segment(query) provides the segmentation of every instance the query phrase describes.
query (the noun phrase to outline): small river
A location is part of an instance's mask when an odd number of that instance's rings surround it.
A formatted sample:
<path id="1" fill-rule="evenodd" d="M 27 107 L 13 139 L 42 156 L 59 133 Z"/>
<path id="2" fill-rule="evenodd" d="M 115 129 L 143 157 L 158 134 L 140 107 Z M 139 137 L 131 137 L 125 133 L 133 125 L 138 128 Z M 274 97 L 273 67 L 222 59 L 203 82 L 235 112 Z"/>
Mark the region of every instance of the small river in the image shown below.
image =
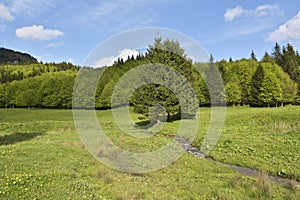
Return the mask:
<path id="1" fill-rule="evenodd" d="M 228 167 L 233 169 L 242 175 L 249 176 L 256 176 L 261 172 L 258 170 L 246 167 L 236 165 L 232 164 L 225 163 L 209 158 L 207 158 L 205 154 L 200 151 L 197 147 L 194 147 L 188 139 L 182 137 L 176 136 L 174 139 L 179 143 L 180 143 L 185 150 L 186 151 L 189 153 L 190 153 L 199 158 L 204 158 L 204 159 L 219 163 L 220 163 Z M 292 180 L 293 179 L 284 178 L 282 177 L 269 174 L 268 173 L 268 178 L 273 181 L 279 184 L 287 184 L 291 182 Z M 298 181 L 296 181 L 297 188 L 300 189 L 300 182 Z"/>

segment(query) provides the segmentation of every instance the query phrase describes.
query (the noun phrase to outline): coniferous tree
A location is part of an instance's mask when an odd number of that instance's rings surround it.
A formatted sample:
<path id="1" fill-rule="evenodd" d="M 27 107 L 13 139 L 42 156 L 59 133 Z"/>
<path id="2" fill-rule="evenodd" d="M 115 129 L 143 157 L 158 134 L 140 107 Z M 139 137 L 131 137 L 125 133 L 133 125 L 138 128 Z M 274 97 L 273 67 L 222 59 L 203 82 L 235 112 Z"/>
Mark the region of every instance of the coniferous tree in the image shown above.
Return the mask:
<path id="1" fill-rule="evenodd" d="M 159 104 L 159 105 L 163 106 L 166 111 L 168 121 L 179 116 L 187 116 L 187 117 L 195 115 L 197 108 L 191 108 L 193 109 L 188 111 L 189 107 L 183 105 L 189 105 L 189 100 L 191 105 L 195 104 L 192 101 L 196 96 L 186 88 L 189 84 L 193 86 L 192 65 L 191 61 L 187 59 L 184 53 L 184 49 L 180 45 L 178 41 L 168 39 L 164 40 L 160 37 L 154 39 L 154 44 L 149 46 L 148 53 L 146 58 L 151 64 L 149 66 L 153 71 L 146 72 L 145 70 L 144 75 L 151 77 L 156 76 L 156 79 L 151 79 L 153 83 L 147 84 L 139 88 L 135 91 L 131 100 L 135 111 L 142 114 L 147 114 L 152 106 Z M 175 75 L 173 71 L 168 69 L 169 68 L 176 70 L 182 77 L 186 79 L 185 81 L 177 75 Z M 184 104 L 177 99 L 178 95 L 184 98 Z M 162 79 L 165 85 L 161 85 L 156 82 L 156 80 L 161 81 Z M 182 95 L 185 91 L 186 95 Z M 174 92 L 170 89 L 176 90 Z"/>
<path id="2" fill-rule="evenodd" d="M 250 96 L 250 104 L 253 106 L 262 106 L 262 103 L 259 98 L 260 92 L 261 86 L 262 88 L 262 84 L 264 77 L 264 70 L 262 66 L 260 65 L 259 65 L 256 70 L 252 79 L 251 91 Z"/>
<path id="3" fill-rule="evenodd" d="M 224 88 L 223 81 L 220 73 L 215 65 L 214 60 L 214 58 L 211 53 L 208 65 L 204 71 L 204 76 L 205 82 L 208 88 L 210 97 L 210 101 L 211 105 L 215 106 L 216 105 L 221 105 L 225 103 L 223 94 Z"/>
<path id="4" fill-rule="evenodd" d="M 263 62 L 274 63 L 275 63 L 275 60 L 267 53 L 269 52 L 265 52 L 265 53 L 261 61 Z"/>
<path id="5" fill-rule="evenodd" d="M 251 59 L 257 61 L 256 55 L 255 54 L 253 50 L 252 49 L 251 55 Z"/>
<path id="6" fill-rule="evenodd" d="M 281 49 L 278 43 L 276 41 L 276 43 L 273 49 L 272 55 L 276 63 L 280 66 L 282 66 L 283 62 L 282 61 L 282 54 Z"/>

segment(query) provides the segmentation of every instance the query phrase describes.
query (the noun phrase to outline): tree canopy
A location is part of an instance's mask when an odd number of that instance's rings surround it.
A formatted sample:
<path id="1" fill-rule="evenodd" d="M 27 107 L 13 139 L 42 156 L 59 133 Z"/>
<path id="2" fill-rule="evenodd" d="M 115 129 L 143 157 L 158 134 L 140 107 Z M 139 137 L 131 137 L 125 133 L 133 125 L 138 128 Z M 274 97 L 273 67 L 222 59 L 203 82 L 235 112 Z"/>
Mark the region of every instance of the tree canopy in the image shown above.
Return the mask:
<path id="1" fill-rule="evenodd" d="M 112 108 L 111 97 L 116 86 L 124 75 L 140 66 L 148 67 L 136 78 L 122 88 L 124 95 L 128 90 L 126 86 L 133 85 L 146 80 L 151 81 L 137 87 L 129 100 L 129 105 L 133 107 L 135 112 L 148 115 L 152 109 L 159 108 L 155 105 L 161 105 L 165 110 L 158 109 L 160 113 L 166 115 L 169 120 L 178 118 L 178 116 L 189 117 L 194 116 L 196 107 L 184 107 L 181 100 L 185 105 L 195 103 L 189 97 L 195 97 L 198 101 L 197 106 L 223 105 L 225 103 L 229 105 L 272 106 L 291 104 L 299 104 L 300 84 L 300 56 L 291 44 L 281 47 L 276 43 L 271 53 L 266 52 L 262 59 L 258 61 L 253 51 L 252 51 L 249 59 L 231 60 L 222 60 L 214 63 L 212 55 L 209 63 L 194 63 L 185 55 L 185 51 L 176 40 L 155 38 L 153 45 L 149 45 L 148 52 L 134 56 L 129 56 L 128 60 L 119 59 L 111 66 L 98 69 L 88 68 L 82 68 L 66 62 L 58 63 L 52 63 L 8 64 L 0 65 L 0 107 L 9 108 L 24 107 L 59 108 L 72 108 L 72 95 L 75 79 L 79 69 L 84 69 L 92 74 L 102 74 L 95 91 L 86 91 L 84 85 L 79 85 L 79 104 L 84 108 L 108 109 Z M 121 106 L 125 105 L 121 94 L 113 106 Z M 224 87 L 220 87 L 215 82 L 222 78 L 224 82 Z M 216 79 L 214 73 L 221 73 Z M 95 98 L 95 104 L 91 103 Z M 217 69 L 211 66 L 216 65 Z M 173 74 L 170 79 L 169 74 Z M 178 95 L 183 98 L 178 99 Z"/>

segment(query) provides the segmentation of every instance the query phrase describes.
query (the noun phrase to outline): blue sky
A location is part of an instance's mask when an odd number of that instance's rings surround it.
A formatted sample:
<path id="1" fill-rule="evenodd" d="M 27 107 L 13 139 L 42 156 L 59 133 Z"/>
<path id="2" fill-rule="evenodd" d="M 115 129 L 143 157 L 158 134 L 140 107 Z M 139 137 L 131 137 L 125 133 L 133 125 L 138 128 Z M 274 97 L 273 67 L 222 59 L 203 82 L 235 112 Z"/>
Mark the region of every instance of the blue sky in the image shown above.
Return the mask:
<path id="1" fill-rule="evenodd" d="M 300 50 L 300 2 L 293 0 L 277 0 L 271 1 L 253 0 L 249 1 L 233 0 L 122 0 L 76 0 L 0 0 L 0 46 L 28 53 L 45 62 L 52 62 L 69 61 L 75 64 L 82 65 L 89 54 L 96 46 L 111 36 L 136 28 L 151 27 L 158 27 L 176 30 L 192 38 L 202 45 L 208 53 L 212 53 L 216 60 L 233 58 L 238 59 L 249 56 L 252 49 L 260 60 L 265 51 L 271 51 L 276 41 L 283 45 L 289 42 L 293 44 L 295 48 Z"/>

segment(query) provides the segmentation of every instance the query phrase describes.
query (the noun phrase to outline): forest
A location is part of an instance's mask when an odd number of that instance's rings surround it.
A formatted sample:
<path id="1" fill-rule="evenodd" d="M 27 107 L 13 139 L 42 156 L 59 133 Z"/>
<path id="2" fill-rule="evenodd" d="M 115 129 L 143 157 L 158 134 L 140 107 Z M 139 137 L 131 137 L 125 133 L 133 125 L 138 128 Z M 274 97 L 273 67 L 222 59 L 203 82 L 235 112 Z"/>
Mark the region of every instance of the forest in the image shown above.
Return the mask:
<path id="1" fill-rule="evenodd" d="M 103 73 L 98 83 L 95 95 L 95 105 L 96 109 L 107 109 L 111 108 L 111 96 L 114 88 L 119 79 L 127 72 L 137 66 L 154 63 L 160 63 L 168 66 L 174 69 L 183 75 L 193 88 L 199 102 L 199 106 L 209 106 L 213 104 L 217 105 L 265 107 L 272 106 L 283 106 L 289 104 L 300 104 L 300 57 L 298 53 L 290 43 L 281 47 L 276 43 L 271 53 L 266 52 L 262 59 L 258 60 L 253 50 L 248 58 L 244 58 L 237 60 L 223 60 L 215 62 L 212 54 L 209 63 L 195 63 L 185 55 L 185 51 L 180 45 L 178 41 L 168 39 L 156 38 L 153 44 L 149 46 L 147 53 L 138 55 L 137 57 L 129 56 L 127 60 L 120 59 L 111 66 L 107 66 L 95 69 L 91 68 L 86 69 L 90 71 L 97 71 Z M 72 108 L 72 95 L 74 82 L 77 74 L 81 67 L 66 62 L 60 63 L 39 63 L 31 56 L 26 56 L 34 61 L 29 63 L 9 62 L 1 62 L 0 69 L 0 107 L 5 108 L 11 108 L 20 107 L 29 108 L 33 107 L 44 108 Z M 148 109 L 151 105 L 159 103 L 165 106 L 169 116 L 176 116 L 179 112 L 180 104 L 172 92 L 163 86 L 155 84 L 149 84 L 141 87 L 136 90 L 130 100 L 130 103 L 136 112 L 144 114 L 148 112 Z M 218 95 L 222 97 L 215 103 L 207 87 L 207 79 L 209 79 L 205 73 L 214 63 L 220 73 L 224 83 L 224 88 L 218 89 Z M 89 102 L 90 98 L 83 95 L 82 102 Z M 85 107 L 89 104 L 83 103 L 81 107 Z"/>
<path id="2" fill-rule="evenodd" d="M 23 53 L 19 52 L 4 48 L 0 48 L 0 63 L 1 65 L 6 64 L 27 64 L 38 63 L 37 59 L 30 55 L 26 53 Z"/>

